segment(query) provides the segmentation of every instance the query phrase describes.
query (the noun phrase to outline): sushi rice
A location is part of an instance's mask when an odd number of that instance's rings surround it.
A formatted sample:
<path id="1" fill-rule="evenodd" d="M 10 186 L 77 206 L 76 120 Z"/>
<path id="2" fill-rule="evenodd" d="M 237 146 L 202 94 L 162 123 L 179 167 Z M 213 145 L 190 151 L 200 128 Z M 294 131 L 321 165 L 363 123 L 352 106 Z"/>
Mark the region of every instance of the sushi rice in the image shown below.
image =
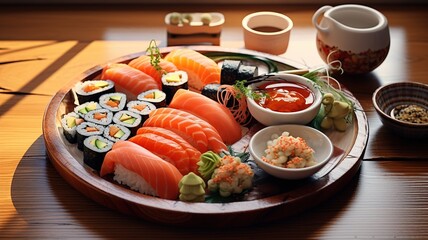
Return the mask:
<path id="1" fill-rule="evenodd" d="M 147 118 L 151 111 L 155 110 L 156 108 L 157 107 L 153 104 L 149 102 L 137 100 L 133 101 L 128 102 L 127 107 L 128 111 L 131 111 L 139 114 Z M 140 109 L 142 110 L 139 110 Z"/>
<path id="2" fill-rule="evenodd" d="M 131 132 L 127 127 L 117 124 L 110 124 L 104 129 L 103 136 L 109 140 L 113 142 L 116 142 L 122 140 L 126 140 L 130 137 L 131 133 Z M 120 134 L 115 133 L 112 137 L 110 129 L 113 127 L 115 127 L 119 129 Z"/>
<path id="3" fill-rule="evenodd" d="M 127 169 L 120 164 L 116 164 L 115 166 L 114 175 L 114 180 L 121 184 L 126 185 L 132 189 L 141 193 L 153 196 L 156 196 L 156 192 L 151 185 L 146 182 L 145 179 L 138 174 Z"/>
<path id="4" fill-rule="evenodd" d="M 91 122 L 105 126 L 109 125 L 112 122 L 113 114 L 110 110 L 101 108 L 101 109 L 94 110 L 87 113 L 84 117 L 85 120 Z M 96 116 L 98 115 L 102 116 L 101 118 L 97 118 Z"/>
<path id="5" fill-rule="evenodd" d="M 84 141 L 87 137 L 97 135 L 102 135 L 103 131 L 104 131 L 104 127 L 101 125 L 96 124 L 91 122 L 82 122 L 84 123 L 78 125 L 76 128 L 76 134 L 77 146 L 79 150 L 83 150 Z M 89 132 L 88 129 L 91 129 Z"/>
<path id="6" fill-rule="evenodd" d="M 99 99 L 99 103 L 101 106 L 102 107 L 109 110 L 113 112 L 117 112 L 124 109 L 126 104 L 127 98 L 125 94 L 124 93 L 117 92 L 113 93 L 103 94 Z M 117 106 L 115 105 L 116 103 L 117 105 Z"/>
<path id="7" fill-rule="evenodd" d="M 162 91 L 157 89 L 153 89 L 153 90 L 144 91 L 137 96 L 137 99 L 142 101 L 149 102 L 155 105 L 157 108 L 166 107 L 166 96 L 165 92 Z"/>
<path id="8" fill-rule="evenodd" d="M 77 121 L 78 119 L 83 120 L 77 113 L 73 112 L 69 112 L 69 113 L 63 116 L 61 120 L 61 124 L 64 136 L 70 143 L 76 143 L 76 128 L 78 125 Z M 68 123 L 70 120 L 68 119 L 73 119 L 74 125 L 70 127 Z"/>
<path id="9" fill-rule="evenodd" d="M 78 100 L 80 104 L 91 101 L 98 101 L 100 96 L 106 93 L 111 93 L 115 91 L 115 85 L 113 81 L 107 80 L 88 80 L 86 81 L 77 83 L 74 90 L 77 96 Z"/>
<path id="10" fill-rule="evenodd" d="M 84 118 L 87 113 L 94 110 L 103 108 L 102 107 L 98 102 L 94 101 L 90 101 L 79 105 L 74 108 L 74 112 L 78 114 L 80 117 Z"/>

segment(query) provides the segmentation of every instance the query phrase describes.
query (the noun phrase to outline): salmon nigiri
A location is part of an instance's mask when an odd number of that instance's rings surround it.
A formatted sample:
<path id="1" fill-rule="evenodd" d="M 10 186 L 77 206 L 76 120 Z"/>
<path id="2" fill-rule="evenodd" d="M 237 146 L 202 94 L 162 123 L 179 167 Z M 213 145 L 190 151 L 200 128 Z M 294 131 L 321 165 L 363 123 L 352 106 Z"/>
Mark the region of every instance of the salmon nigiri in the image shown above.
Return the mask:
<path id="1" fill-rule="evenodd" d="M 137 134 L 152 133 L 165 138 L 173 141 L 180 145 L 187 152 L 189 159 L 189 170 L 192 172 L 197 173 L 197 169 L 198 167 L 197 162 L 199 161 L 201 153 L 200 151 L 193 147 L 190 143 L 185 140 L 180 136 L 174 132 L 167 129 L 162 128 L 158 127 L 142 127 L 138 129 Z"/>
<path id="2" fill-rule="evenodd" d="M 187 72 L 188 78 L 188 83 L 189 87 L 200 91 L 206 84 L 213 83 L 220 83 L 220 76 L 221 70 L 215 61 L 196 51 L 191 49 L 185 48 L 178 48 L 180 49 L 175 49 L 166 55 L 164 59 L 172 63 L 180 70 Z"/>
<path id="3" fill-rule="evenodd" d="M 145 194 L 157 196 L 161 198 L 174 200 L 178 198 L 179 192 L 178 184 L 183 176 L 176 167 L 157 156 L 146 149 L 134 143 L 127 141 L 120 141 L 113 144 L 113 149 L 106 154 L 104 161 L 101 167 L 100 175 L 104 176 L 111 173 L 115 173 L 114 180 L 120 183 L 127 185 L 132 189 Z"/>
<path id="4" fill-rule="evenodd" d="M 154 79 L 150 76 L 137 69 L 133 68 L 126 64 L 117 63 L 113 63 L 105 66 L 102 72 L 101 79 L 107 79 L 112 81 L 123 88 L 127 91 L 137 95 L 145 91 L 155 89 L 161 89 L 161 85 Z"/>
<path id="5" fill-rule="evenodd" d="M 230 145 L 236 142 L 241 139 L 242 135 L 241 128 L 231 113 L 228 108 L 203 95 L 191 91 L 180 89 L 175 94 L 169 106 L 169 107 L 183 110 L 192 114 L 206 121 L 214 127 L 220 135 L 225 144 Z"/>
<path id="6" fill-rule="evenodd" d="M 171 62 L 167 61 L 161 58 L 157 64 L 161 69 L 159 72 L 151 63 L 151 57 L 147 55 L 143 55 L 139 57 L 134 59 L 130 62 L 129 61 L 128 65 L 141 71 L 149 75 L 153 78 L 160 84 L 162 84 L 161 80 L 162 78 L 162 74 L 165 73 L 173 72 L 178 71 L 178 68 Z"/>
<path id="7" fill-rule="evenodd" d="M 190 172 L 189 164 L 194 161 L 190 159 L 185 149 L 179 144 L 174 141 L 168 139 L 164 137 L 151 133 L 143 133 L 130 138 L 129 141 L 137 144 L 143 147 L 173 165 L 179 170 L 181 174 L 185 175 Z"/>
<path id="8" fill-rule="evenodd" d="M 164 128 L 170 130 L 174 132 L 180 136 L 201 152 L 206 152 L 208 149 L 208 141 L 206 136 L 201 126 L 190 119 L 180 116 L 172 114 L 158 114 L 148 118 L 143 125 L 145 127 L 159 127 Z"/>
<path id="9" fill-rule="evenodd" d="M 196 123 L 200 124 L 204 132 L 207 137 L 208 143 L 208 149 L 213 151 L 217 153 L 221 153 L 223 151 L 227 151 L 227 147 L 224 143 L 221 137 L 216 129 L 210 124 L 204 120 L 192 114 L 185 111 L 179 109 L 167 108 L 160 108 L 153 110 L 150 114 L 150 116 L 153 116 L 157 114 L 172 114 L 182 116 L 186 118 L 190 119 Z"/>

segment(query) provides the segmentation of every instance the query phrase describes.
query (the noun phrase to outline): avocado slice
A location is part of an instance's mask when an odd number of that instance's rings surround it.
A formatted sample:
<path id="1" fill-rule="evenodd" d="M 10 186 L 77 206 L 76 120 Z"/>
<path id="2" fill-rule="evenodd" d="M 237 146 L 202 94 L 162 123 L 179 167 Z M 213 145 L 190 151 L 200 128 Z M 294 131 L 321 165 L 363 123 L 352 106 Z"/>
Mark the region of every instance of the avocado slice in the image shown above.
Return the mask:
<path id="1" fill-rule="evenodd" d="M 98 149 L 102 149 L 106 147 L 107 145 L 107 143 L 101 140 L 97 139 L 95 141 L 95 145 Z"/>
<path id="2" fill-rule="evenodd" d="M 79 109 L 78 112 L 84 114 L 88 113 L 88 110 L 84 107 L 83 107 Z"/>
<path id="3" fill-rule="evenodd" d="M 120 130 L 113 136 L 116 138 L 120 138 L 125 135 L 125 132 L 121 130 Z"/>
<path id="4" fill-rule="evenodd" d="M 86 113 L 90 111 L 95 110 L 97 107 L 97 103 L 93 102 L 89 103 L 88 103 L 85 108 L 87 112 Z"/>
<path id="5" fill-rule="evenodd" d="M 133 117 L 127 114 L 122 114 L 120 118 L 118 119 L 123 122 L 132 118 Z"/>
<path id="6" fill-rule="evenodd" d="M 136 118 L 130 117 L 132 118 L 127 119 L 121 122 L 124 122 L 122 123 L 133 124 L 136 120 Z"/>
<path id="7" fill-rule="evenodd" d="M 66 125 L 70 128 L 72 128 L 76 126 L 76 118 L 71 116 L 67 118 L 66 121 Z"/>
<path id="8" fill-rule="evenodd" d="M 121 101 L 121 96 L 119 95 L 112 95 L 114 96 L 110 96 L 110 99 L 113 101 Z"/>
<path id="9" fill-rule="evenodd" d="M 100 88 L 103 88 L 108 86 L 110 84 L 108 82 L 104 81 L 98 81 L 94 83 L 94 85 Z"/>

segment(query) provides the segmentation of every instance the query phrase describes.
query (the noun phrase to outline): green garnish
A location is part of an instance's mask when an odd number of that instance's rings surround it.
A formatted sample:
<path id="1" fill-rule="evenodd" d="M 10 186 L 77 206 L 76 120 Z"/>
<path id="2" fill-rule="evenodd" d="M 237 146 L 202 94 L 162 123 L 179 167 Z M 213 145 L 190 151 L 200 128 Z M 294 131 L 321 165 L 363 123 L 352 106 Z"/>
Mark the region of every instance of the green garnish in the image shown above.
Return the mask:
<path id="1" fill-rule="evenodd" d="M 146 51 L 150 56 L 150 62 L 151 64 L 157 71 L 162 72 L 163 70 L 161 66 L 159 65 L 162 55 L 160 52 L 159 48 L 157 45 L 155 40 L 151 40 L 149 44 L 149 46 Z"/>
<path id="2" fill-rule="evenodd" d="M 238 92 L 236 96 L 234 96 L 238 99 L 240 99 L 242 96 L 243 95 L 247 97 L 251 98 L 255 100 L 259 100 L 261 98 L 266 96 L 268 94 L 259 91 L 255 91 L 252 89 L 246 86 L 245 85 L 247 81 L 248 80 L 237 80 L 235 84 L 233 86 Z"/>

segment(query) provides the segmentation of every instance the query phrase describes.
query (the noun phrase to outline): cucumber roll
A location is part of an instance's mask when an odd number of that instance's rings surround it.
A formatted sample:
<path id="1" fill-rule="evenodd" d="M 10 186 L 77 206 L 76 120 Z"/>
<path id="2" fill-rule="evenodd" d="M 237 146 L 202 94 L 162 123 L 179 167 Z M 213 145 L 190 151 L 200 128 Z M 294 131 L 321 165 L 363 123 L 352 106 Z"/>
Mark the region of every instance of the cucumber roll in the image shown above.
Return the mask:
<path id="1" fill-rule="evenodd" d="M 237 60 L 224 60 L 222 65 L 221 72 L 221 81 L 220 79 L 221 84 L 226 84 L 233 85 L 238 78 L 237 77 L 238 72 L 241 65 L 241 61 Z"/>
<path id="2" fill-rule="evenodd" d="M 98 101 L 101 95 L 108 93 L 112 93 L 115 92 L 115 86 L 113 81 L 107 80 L 88 80 L 86 81 L 77 83 L 75 87 L 75 90 L 79 103 L 80 104 L 91 101 Z"/>
<path id="3" fill-rule="evenodd" d="M 83 155 L 83 159 L 84 163 L 92 168 L 97 171 L 100 171 L 105 156 L 108 151 L 112 149 L 113 142 L 112 142 L 105 138 L 101 136 L 90 136 L 84 140 Z"/>
<path id="4" fill-rule="evenodd" d="M 154 90 L 149 90 L 142 93 L 137 96 L 137 99 L 142 101 L 149 102 L 153 104 L 158 108 L 166 107 L 166 96 L 165 92 L 162 91 L 157 89 L 152 89 Z"/>
<path id="5" fill-rule="evenodd" d="M 66 139 L 71 143 L 76 143 L 76 127 L 80 124 L 84 122 L 84 118 L 83 120 L 79 115 L 74 112 L 70 112 L 70 113 L 64 115 L 61 120 L 62 130 L 63 128 L 63 133 Z"/>
<path id="6" fill-rule="evenodd" d="M 102 107 L 109 110 L 113 112 L 117 112 L 124 109 L 127 99 L 125 94 L 123 93 L 116 92 L 114 93 L 103 94 L 99 99 L 99 103 L 101 106 Z"/>
<path id="7" fill-rule="evenodd" d="M 76 136 L 77 146 L 79 150 L 83 150 L 84 140 L 85 139 L 90 136 L 101 135 L 103 134 L 104 128 L 103 126 L 90 122 L 83 122 L 76 127 Z"/>
<path id="8" fill-rule="evenodd" d="M 92 101 L 91 102 L 87 102 L 79 105 L 74 108 L 74 112 L 78 114 L 80 117 L 84 118 L 87 113 L 94 110 L 99 109 L 101 109 L 100 103 Z"/>
<path id="9" fill-rule="evenodd" d="M 186 72 L 182 71 L 173 71 L 175 72 L 170 72 L 163 75 L 162 78 L 162 89 L 163 91 L 166 95 L 166 103 L 169 104 L 177 90 L 182 89 L 188 89 L 188 76 Z"/>
<path id="10" fill-rule="evenodd" d="M 113 114 L 110 110 L 101 108 L 102 109 L 97 109 L 89 112 L 85 115 L 84 119 L 87 121 L 95 123 L 101 125 L 105 126 L 110 124 L 112 122 Z"/>
<path id="11" fill-rule="evenodd" d="M 131 133 L 129 129 L 127 127 L 117 124 L 109 124 L 104 130 L 103 136 L 109 140 L 113 142 L 116 142 L 120 140 L 127 140 L 129 137 Z"/>
<path id="12" fill-rule="evenodd" d="M 142 116 L 134 112 L 129 111 L 125 110 L 123 110 L 114 114 L 113 118 L 113 122 L 120 125 L 124 126 L 130 129 L 132 135 L 136 135 L 135 134 L 139 127 L 141 127 L 142 123 Z"/>
<path id="13" fill-rule="evenodd" d="M 142 121 L 144 122 L 149 116 L 150 112 L 156 109 L 156 107 L 153 103 L 137 100 L 133 101 L 128 102 L 127 107 L 128 110 L 139 114 L 142 116 Z"/>

